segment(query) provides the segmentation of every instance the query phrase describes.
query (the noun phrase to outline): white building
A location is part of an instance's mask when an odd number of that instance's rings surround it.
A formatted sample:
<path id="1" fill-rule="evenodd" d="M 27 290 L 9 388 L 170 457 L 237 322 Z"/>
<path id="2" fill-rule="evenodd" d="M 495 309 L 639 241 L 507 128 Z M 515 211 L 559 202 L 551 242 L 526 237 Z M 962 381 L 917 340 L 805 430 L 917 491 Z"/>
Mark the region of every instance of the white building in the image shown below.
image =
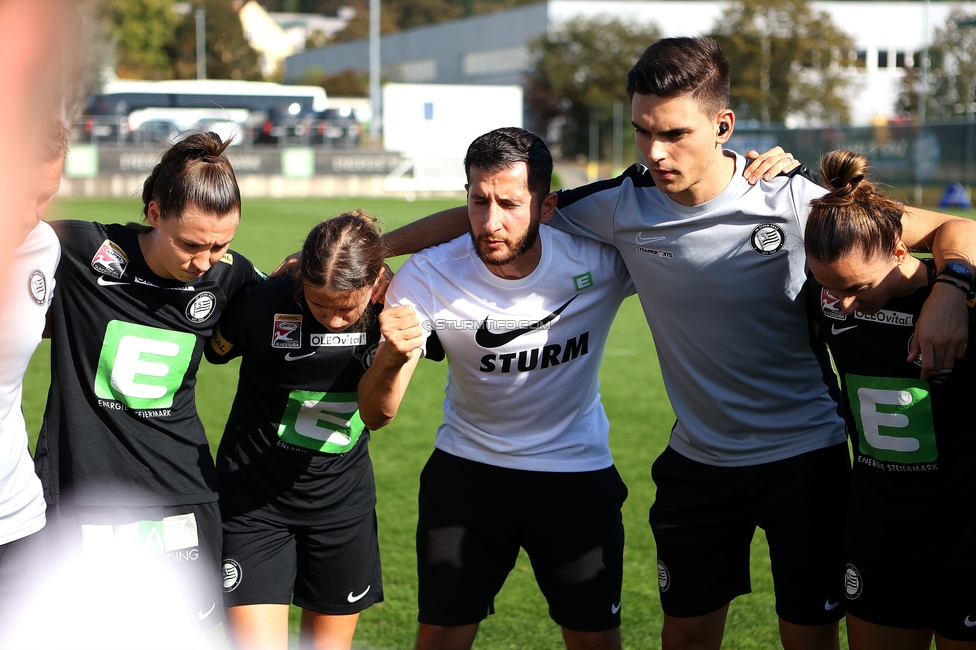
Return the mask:
<path id="1" fill-rule="evenodd" d="M 730 3 L 713 0 L 549 0 L 543 3 L 387 35 L 382 38 L 383 78 L 391 81 L 458 84 L 521 84 L 529 65 L 528 42 L 578 16 L 609 16 L 657 26 L 664 36 L 696 35 L 711 32 L 727 13 Z M 854 39 L 859 64 L 849 67 L 855 82 L 851 104 L 853 124 L 866 124 L 893 116 L 901 78 L 936 28 L 944 24 L 952 8 L 973 5 L 965 2 L 891 2 L 822 0 L 811 2 L 813 8 L 830 14 L 834 22 Z M 311 50 L 290 56 L 286 62 L 285 81 L 297 81 L 305 70 L 313 66 L 334 73 L 348 68 L 368 72 L 368 43 L 364 40 Z M 927 35 L 922 31 L 928 6 Z"/>
<path id="2" fill-rule="evenodd" d="M 272 75 L 280 68 L 285 58 L 302 49 L 296 48 L 292 39 L 256 0 L 250 0 L 243 5 L 239 11 L 239 15 L 243 28 L 244 36 L 254 50 L 258 51 L 262 72 L 266 78 Z"/>

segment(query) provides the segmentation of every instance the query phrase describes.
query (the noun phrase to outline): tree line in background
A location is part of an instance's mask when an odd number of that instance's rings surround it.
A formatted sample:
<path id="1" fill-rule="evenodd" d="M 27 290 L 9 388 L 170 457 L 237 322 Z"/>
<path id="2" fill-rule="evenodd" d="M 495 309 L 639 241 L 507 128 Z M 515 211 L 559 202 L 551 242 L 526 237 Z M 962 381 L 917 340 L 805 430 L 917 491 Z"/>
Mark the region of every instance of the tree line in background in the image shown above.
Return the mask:
<path id="1" fill-rule="evenodd" d="M 174 0 L 93 0 L 92 15 L 95 30 L 100 30 L 114 47 L 111 62 L 119 78 L 148 79 L 186 79 L 197 78 L 195 10 L 203 6 L 206 12 L 206 55 L 207 77 L 219 79 L 262 80 L 258 55 L 245 38 L 240 20 L 231 0 L 193 0 L 187 4 L 190 10 L 182 15 L 174 10 Z"/>
<path id="2" fill-rule="evenodd" d="M 953 9 L 945 24 L 936 29 L 929 55 L 930 63 L 926 96 L 926 121 L 936 121 L 958 119 L 971 115 L 976 99 L 976 10 Z M 921 67 L 916 63 L 903 78 L 898 108 L 902 114 L 919 117 L 923 84 Z"/>
<path id="3" fill-rule="evenodd" d="M 846 124 L 851 119 L 847 98 L 856 83 L 854 41 L 824 11 L 817 11 L 805 0 L 734 0 L 709 34 L 719 39 L 732 67 L 732 106 L 741 124 Z M 526 73 L 528 124 L 540 131 L 565 155 L 587 153 L 592 124 L 602 133 L 611 133 L 615 106 L 623 105 L 623 124 L 629 123 L 629 102 L 625 92 L 625 75 L 644 48 L 661 36 L 656 26 L 600 17 L 572 20 L 530 43 L 531 70 Z M 174 12 L 174 0 L 92 0 L 90 26 L 96 33 L 93 56 L 113 65 L 119 77 L 150 79 L 191 78 L 196 77 L 196 7 L 206 7 L 207 68 L 208 78 L 261 79 L 257 53 L 247 43 L 232 0 L 192 0 L 185 14 Z M 958 118 L 971 109 L 976 78 L 976 15 L 955 9 L 945 25 L 937 29 L 930 52 L 930 69 L 926 107 L 928 120 Z M 386 33 L 529 4 L 538 0 L 382 0 L 382 31 Z M 261 0 L 268 11 L 334 13 L 342 6 L 355 6 L 357 16 L 333 40 L 338 41 L 366 38 L 368 30 L 368 0 Z M 364 72 L 348 70 L 330 73 L 311 71 L 301 82 L 323 85 L 331 95 L 366 96 L 367 78 Z M 906 116 L 918 115 L 921 75 L 917 53 L 914 66 L 906 70 L 897 111 Z M 605 137 L 599 155 L 608 158 L 613 143 Z"/>
<path id="4" fill-rule="evenodd" d="M 789 116 L 809 122 L 848 123 L 851 111 L 844 97 L 850 85 L 850 76 L 844 73 L 844 62 L 854 47 L 853 40 L 832 22 L 828 14 L 812 9 L 805 0 L 736 0 L 713 27 L 710 35 L 720 40 L 731 67 L 732 107 L 739 121 L 781 125 Z M 548 139 L 559 144 L 563 154 L 583 154 L 589 150 L 590 126 L 595 119 L 601 134 L 613 133 L 614 103 L 623 103 L 623 124 L 630 125 L 629 100 L 625 93 L 626 73 L 647 46 L 661 36 L 656 26 L 606 19 L 577 19 L 537 39 L 530 47 L 535 66 L 528 76 L 528 102 L 534 117 L 544 122 Z M 599 157 L 611 158 L 612 138 L 603 137 Z M 636 156 L 629 134 L 625 139 L 625 161 Z"/>

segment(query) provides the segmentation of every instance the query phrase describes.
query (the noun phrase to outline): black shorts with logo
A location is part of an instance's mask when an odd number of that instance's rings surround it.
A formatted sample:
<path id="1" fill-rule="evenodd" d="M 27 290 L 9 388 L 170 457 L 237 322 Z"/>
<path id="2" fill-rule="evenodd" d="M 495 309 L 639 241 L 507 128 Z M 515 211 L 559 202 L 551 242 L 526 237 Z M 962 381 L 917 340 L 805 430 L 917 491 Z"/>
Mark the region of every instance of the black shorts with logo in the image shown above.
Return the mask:
<path id="1" fill-rule="evenodd" d="M 99 573 L 106 584 L 112 584 L 112 597 L 117 603 L 104 603 L 99 611 L 135 609 L 146 618 L 145 626 L 165 626 L 167 616 L 175 616 L 174 625 L 206 629 L 220 622 L 223 617 L 219 568 L 222 539 L 218 504 L 214 502 L 174 506 L 118 507 L 52 505 L 47 510 L 47 525 L 40 533 L 51 563 L 66 560 L 78 567 L 89 570 L 100 565 L 106 568 Z M 74 589 L 68 584 L 63 592 L 73 594 Z M 90 593 L 91 589 L 81 586 L 82 593 Z M 69 566 L 60 570 L 71 571 Z"/>
<path id="2" fill-rule="evenodd" d="M 306 525 L 285 524 L 263 519 L 256 514 L 236 514 L 224 512 L 224 549 L 223 572 L 224 602 L 228 607 L 255 604 L 287 604 L 293 602 L 297 606 L 324 614 L 340 615 L 357 613 L 384 599 L 375 510 L 345 521 Z"/>
<path id="3" fill-rule="evenodd" d="M 866 622 L 890 627 L 914 629 L 927 628 L 948 639 L 967 642 L 976 642 L 976 566 L 925 566 L 907 560 L 897 564 L 874 560 L 868 557 L 848 554 L 844 578 L 844 598 L 848 613 Z"/>
<path id="4" fill-rule="evenodd" d="M 527 550 L 537 581 L 549 605 L 550 616 L 559 626 L 578 631 L 604 631 L 620 626 L 622 563 L 624 536 L 620 509 L 628 493 L 614 466 L 596 471 L 564 473 L 515 470 L 469 461 L 435 449 L 421 476 L 417 538 L 420 623 L 453 626 L 477 623 L 493 612 L 493 601 L 516 562 L 520 547 Z"/>
<path id="5" fill-rule="evenodd" d="M 843 617 L 841 578 L 843 574 L 843 536 L 850 471 L 849 451 L 846 443 L 775 462 L 745 467 L 720 467 L 694 462 L 668 447 L 653 464 L 652 475 L 658 493 L 648 516 L 657 544 L 660 595 L 664 612 L 673 617 L 702 616 L 721 608 L 737 596 L 751 591 L 749 567 L 750 546 L 756 527 L 764 529 L 768 541 L 778 617 L 797 625 L 820 625 L 836 621 Z"/>

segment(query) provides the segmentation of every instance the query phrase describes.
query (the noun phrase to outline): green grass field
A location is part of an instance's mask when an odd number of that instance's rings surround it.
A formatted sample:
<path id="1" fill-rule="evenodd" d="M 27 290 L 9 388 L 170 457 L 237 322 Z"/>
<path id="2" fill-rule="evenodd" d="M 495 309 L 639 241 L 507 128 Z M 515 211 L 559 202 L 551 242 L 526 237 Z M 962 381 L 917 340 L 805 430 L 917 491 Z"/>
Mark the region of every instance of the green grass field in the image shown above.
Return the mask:
<path id="1" fill-rule="evenodd" d="M 652 461 L 666 445 L 674 417 L 666 397 L 651 338 L 636 297 L 627 300 L 618 315 L 608 343 L 601 374 L 603 400 L 611 422 L 611 444 L 617 466 L 631 493 L 623 508 L 626 533 L 622 633 L 624 647 L 631 650 L 660 648 L 661 611 L 658 597 L 655 550 L 646 515 L 655 493 L 649 472 Z M 416 569 L 413 543 L 419 473 L 431 450 L 440 418 L 446 365 L 422 361 L 395 422 L 374 435 L 371 447 L 377 483 L 379 529 L 386 600 L 363 613 L 356 636 L 357 649 L 412 649 L 416 632 Z M 297 250 L 306 232 L 316 221 L 354 207 L 366 208 L 389 230 L 434 211 L 457 205 L 457 201 L 406 201 L 371 199 L 329 200 L 246 200 L 241 224 L 233 248 L 250 258 L 262 270 L 271 271 L 286 253 Z M 474 648 L 542 650 L 564 648 L 559 630 L 550 619 L 524 552 L 496 602 L 496 614 L 483 623 Z M 730 611 L 724 647 L 744 650 L 780 647 L 765 538 L 759 530 L 754 541 L 752 557 L 753 593 L 735 600 Z M 201 364 L 196 403 L 215 451 L 237 384 L 237 363 L 219 367 Z M 119 222 L 139 220 L 141 205 L 138 201 L 75 201 L 62 201 L 54 207 L 52 217 Z M 49 378 L 49 347 L 45 341 L 34 358 L 25 381 L 24 408 L 32 439 L 39 430 Z M 217 646 L 223 642 L 219 630 L 213 634 Z"/>

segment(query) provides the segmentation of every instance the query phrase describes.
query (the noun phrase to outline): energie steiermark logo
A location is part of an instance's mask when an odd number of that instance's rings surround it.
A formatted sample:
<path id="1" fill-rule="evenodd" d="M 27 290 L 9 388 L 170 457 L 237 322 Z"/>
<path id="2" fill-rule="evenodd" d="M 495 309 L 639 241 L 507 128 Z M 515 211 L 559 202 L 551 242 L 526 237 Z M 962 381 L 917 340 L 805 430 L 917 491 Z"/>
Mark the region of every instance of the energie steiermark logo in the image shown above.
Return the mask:
<path id="1" fill-rule="evenodd" d="M 282 442 L 302 448 L 331 453 L 345 453 L 355 445 L 364 430 L 364 425 L 360 417 L 357 392 L 339 393 L 331 393 L 295 390 L 289 394 L 286 407 L 279 426 L 278 435 Z"/>
<path id="2" fill-rule="evenodd" d="M 857 426 L 861 434 L 859 449 L 862 454 L 879 460 L 903 464 L 930 463 L 938 459 L 928 382 L 919 379 L 870 377 L 848 374 L 846 378 L 848 392 Z"/>
<path id="3" fill-rule="evenodd" d="M 196 337 L 192 334 L 167 330 L 113 320 L 108 323 L 99 358 L 94 384 L 94 392 L 98 398 L 120 402 L 133 409 L 166 409 L 172 406 L 175 393 L 181 385 L 191 360 Z"/>

